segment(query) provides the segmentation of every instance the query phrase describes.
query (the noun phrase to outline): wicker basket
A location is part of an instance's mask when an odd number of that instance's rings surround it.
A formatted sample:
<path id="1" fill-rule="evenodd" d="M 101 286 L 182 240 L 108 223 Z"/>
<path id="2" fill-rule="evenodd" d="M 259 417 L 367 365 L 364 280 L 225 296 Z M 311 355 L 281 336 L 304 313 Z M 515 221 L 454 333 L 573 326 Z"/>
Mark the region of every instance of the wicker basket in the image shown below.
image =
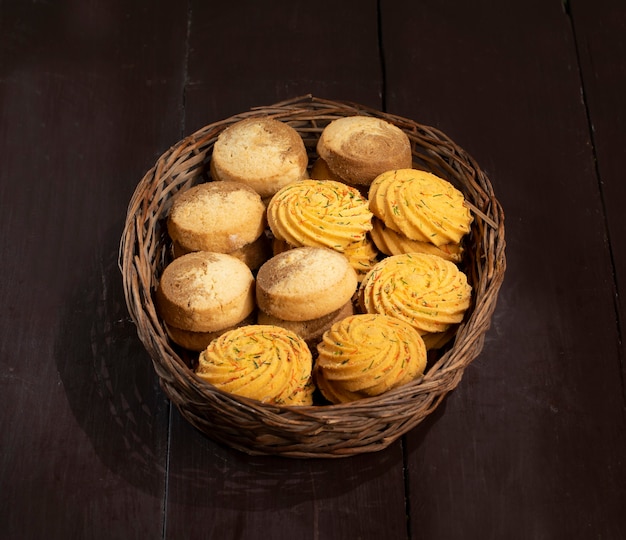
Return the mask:
<path id="1" fill-rule="evenodd" d="M 162 155 L 140 182 L 130 202 L 120 247 L 120 262 L 127 305 L 139 335 L 150 356 L 164 392 L 189 422 L 212 439 L 250 454 L 268 454 L 295 457 L 340 457 L 381 450 L 421 422 L 460 381 L 465 368 L 481 352 L 505 270 L 504 214 L 487 177 L 466 153 L 441 132 L 406 119 L 350 103 L 330 101 L 306 96 L 270 106 L 258 108 L 209 125 L 182 140 Z M 199 182 L 209 180 L 208 165 L 216 138 L 227 126 L 247 117 L 269 115 L 289 124 L 300 133 L 310 154 L 314 159 L 316 142 L 324 127 L 333 119 L 357 114 L 375 116 L 392 122 L 406 132 L 411 142 L 416 165 L 447 179 L 463 192 L 475 215 L 472 230 L 467 239 L 464 269 L 473 288 L 473 302 L 453 341 L 429 367 L 423 378 L 379 396 L 348 404 L 287 407 L 265 404 L 219 391 L 194 375 L 185 352 L 170 341 L 156 312 L 153 295 L 163 268 L 170 260 L 170 246 L 165 221 L 173 196 Z"/>

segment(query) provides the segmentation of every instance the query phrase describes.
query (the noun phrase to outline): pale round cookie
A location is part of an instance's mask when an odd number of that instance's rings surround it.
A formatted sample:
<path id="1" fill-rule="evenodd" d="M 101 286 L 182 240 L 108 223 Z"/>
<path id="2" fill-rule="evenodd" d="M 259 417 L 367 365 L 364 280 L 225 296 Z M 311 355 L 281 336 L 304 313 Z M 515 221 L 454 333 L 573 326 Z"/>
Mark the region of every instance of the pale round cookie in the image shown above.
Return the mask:
<path id="1" fill-rule="evenodd" d="M 369 185 L 379 174 L 392 169 L 410 168 L 412 164 L 412 153 L 409 138 L 401 129 L 387 121 L 373 117 L 359 115 L 334 120 L 324 129 L 317 144 L 318 155 L 323 159 L 330 172 L 345 182 L 352 185 Z"/>
<path id="2" fill-rule="evenodd" d="M 174 243 L 178 245 L 183 252 L 206 251 L 229 253 L 242 248 L 258 239 L 265 229 L 265 207 L 259 195 L 251 188 L 239 182 L 217 181 L 199 184 L 177 195 L 174 199 L 168 215 L 167 225 L 168 233 Z"/>
<path id="3" fill-rule="evenodd" d="M 257 314 L 253 312 L 240 322 L 235 325 L 230 326 L 221 330 L 210 332 L 198 332 L 180 329 L 166 324 L 166 331 L 171 340 L 175 343 L 188 350 L 198 352 L 205 350 L 209 343 L 224 333 L 237 327 L 254 324 Z"/>
<path id="4" fill-rule="evenodd" d="M 359 302 L 363 311 L 388 315 L 403 320 L 411 325 L 421 334 L 444 332 L 451 326 L 462 321 L 465 312 L 470 304 L 472 290 L 464 273 L 453 263 L 435 255 L 418 253 L 391 256 L 383 259 L 364 277 L 359 290 Z"/>
<path id="5" fill-rule="evenodd" d="M 348 317 L 335 324 L 325 333 L 321 342 L 317 345 L 318 355 L 314 372 L 314 380 L 324 396 L 333 403 L 349 402 L 366 397 L 379 395 L 391 389 L 407 383 L 422 375 L 426 366 L 426 347 L 419 333 L 408 323 L 385 315 L 375 314 L 362 314 Z"/>
<path id="6" fill-rule="evenodd" d="M 470 231 L 470 226 L 473 219 L 469 209 L 465 204 L 464 195 L 449 182 L 429 172 L 413 169 L 389 170 L 378 176 L 371 184 L 368 197 L 370 210 L 389 228 L 401 233 L 409 239 L 431 243 L 436 246 L 457 243 Z"/>
<path id="7" fill-rule="evenodd" d="M 314 387 L 311 380 L 312 366 L 312 358 L 311 351 L 303 340 L 293 332 L 280 327 L 268 325 L 249 325 L 230 330 L 211 342 L 199 356 L 199 362 L 195 372 L 198 377 L 226 392 L 268 403 L 283 405 L 312 405 Z"/>
<path id="8" fill-rule="evenodd" d="M 216 180 L 224 180 L 241 182 L 251 187 L 263 198 L 270 196 L 289 183 L 303 178 L 307 175 L 308 156 L 303 140 L 297 131 L 287 124 L 268 117 L 253 117 L 238 122 L 230 126 L 220 133 L 214 145 L 210 165 L 212 177 Z"/>
<path id="9" fill-rule="evenodd" d="M 373 241 L 367 236 L 360 240 L 346 245 L 342 254 L 348 259 L 349 263 L 356 272 L 358 280 L 361 281 L 368 271 L 378 262 L 379 254 Z M 295 248 L 285 241 L 274 238 L 272 242 L 272 252 L 275 256 L 279 253 Z"/>
<path id="10" fill-rule="evenodd" d="M 228 253 L 226 253 L 240 260 L 253 270 L 258 269 L 265 261 L 271 257 L 272 253 L 272 242 L 265 234 L 261 234 L 261 236 L 252 242 L 247 244 L 240 248 Z M 186 250 L 176 242 L 173 242 L 173 255 L 176 258 L 191 252 L 193 250 Z"/>
<path id="11" fill-rule="evenodd" d="M 308 247 L 300 247 L 283 252 L 269 259 L 258 271 L 256 283 L 256 298 L 259 309 L 276 318 L 293 321 L 305 321 L 321 317 L 339 309 L 352 298 L 358 285 L 357 275 L 344 255 L 326 248 Z"/>
<path id="12" fill-rule="evenodd" d="M 337 322 L 348 316 L 353 315 L 355 310 L 354 305 L 350 300 L 343 307 L 326 315 L 314 319 L 302 321 L 290 321 L 278 318 L 259 310 L 257 317 L 257 323 L 259 324 L 279 326 L 295 333 L 305 340 L 308 345 L 312 346 L 320 341 L 324 332 Z"/>
<path id="13" fill-rule="evenodd" d="M 254 309 L 255 280 L 249 267 L 237 258 L 224 254 L 200 251 L 187 254 L 172 261 L 163 271 L 156 293 L 157 308 L 165 323 L 176 328 L 197 332 L 213 332 L 235 325 L 251 314 Z"/>

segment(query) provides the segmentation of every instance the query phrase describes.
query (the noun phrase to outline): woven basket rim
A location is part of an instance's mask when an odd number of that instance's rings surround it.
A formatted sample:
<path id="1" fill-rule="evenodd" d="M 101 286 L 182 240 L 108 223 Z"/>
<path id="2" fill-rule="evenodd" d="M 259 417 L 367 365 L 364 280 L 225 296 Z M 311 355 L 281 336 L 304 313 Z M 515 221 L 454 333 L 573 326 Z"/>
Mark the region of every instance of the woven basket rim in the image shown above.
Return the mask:
<path id="1" fill-rule="evenodd" d="M 436 408 L 445 396 L 457 386 L 465 369 L 481 351 L 506 268 L 503 210 L 486 175 L 469 155 L 441 131 L 399 116 L 382 112 L 356 103 L 316 98 L 309 94 L 267 106 L 257 107 L 207 125 L 179 141 L 163 153 L 138 184 L 129 203 L 119 251 L 119 266 L 123 277 L 125 300 L 139 337 L 148 352 L 165 393 L 190 423 L 213 439 L 250 454 L 277 454 L 290 457 L 339 457 L 380 450 L 414 427 Z M 339 117 L 357 114 L 375 116 L 388 120 L 406 132 L 414 149 L 414 157 L 442 176 L 448 176 L 464 191 L 475 218 L 471 233 L 482 261 L 473 261 L 473 304 L 457 331 L 454 342 L 420 379 L 381 395 L 346 404 L 294 407 L 266 404 L 223 392 L 197 377 L 183 359 L 178 348 L 170 342 L 155 308 L 153 296 L 159 274 L 166 262 L 166 236 L 163 230 L 163 221 L 172 198 L 179 191 L 208 178 L 206 165 L 214 142 L 223 129 L 240 120 L 253 116 L 270 116 L 289 123 L 305 138 L 316 138 L 325 124 Z M 231 424 L 220 425 L 219 411 L 231 411 Z M 374 424 L 374 434 L 359 436 L 359 428 Z M 333 430 L 337 431 L 337 440 L 332 440 Z"/>

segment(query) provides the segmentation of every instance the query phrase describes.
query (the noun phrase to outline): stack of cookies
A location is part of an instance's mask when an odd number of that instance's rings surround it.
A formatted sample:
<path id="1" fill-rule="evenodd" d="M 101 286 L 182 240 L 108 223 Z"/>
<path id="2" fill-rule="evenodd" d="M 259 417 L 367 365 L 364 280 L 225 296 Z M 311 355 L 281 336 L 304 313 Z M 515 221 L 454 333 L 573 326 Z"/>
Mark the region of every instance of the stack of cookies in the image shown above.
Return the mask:
<path id="1" fill-rule="evenodd" d="M 472 217 L 461 192 L 444 179 L 413 168 L 410 138 L 401 129 L 377 117 L 358 116 L 336 119 L 325 127 L 310 158 L 301 135 L 290 125 L 270 117 L 250 117 L 223 130 L 214 145 L 209 167 L 212 180 L 184 190 L 174 198 L 166 224 L 172 243 L 172 260 L 164 270 L 156 292 L 156 308 L 173 343 L 198 354 L 194 369 L 198 377 L 224 391 L 268 403 L 293 406 L 353 401 L 379 395 L 421 377 L 427 366 L 427 351 L 442 347 L 453 335 L 471 301 L 471 289 L 461 269 L 464 236 L 469 233 Z"/>
<path id="2" fill-rule="evenodd" d="M 464 195 L 448 182 L 428 172 L 414 169 L 389 170 L 378 176 L 370 186 L 369 194 L 370 208 L 375 216 L 372 225 L 374 242 L 383 253 L 390 255 L 412 252 L 431 253 L 455 262 L 460 262 L 462 253 L 461 239 L 469 232 L 472 218 L 468 208 L 464 204 Z"/>
<path id="3" fill-rule="evenodd" d="M 175 259 L 164 269 L 156 293 L 157 306 L 170 338 L 175 342 L 188 349 L 198 351 L 202 350 L 215 338 L 225 331 L 237 326 L 253 322 L 255 299 L 254 277 L 249 267 L 239 259 L 227 254 L 203 251 L 189 253 Z"/>
<path id="4" fill-rule="evenodd" d="M 192 252 L 205 251 L 229 254 L 243 261 L 252 269 L 258 268 L 267 258 L 269 251 L 268 237 L 264 234 L 266 224 L 265 207 L 258 193 L 244 183 L 232 181 L 220 181 L 199 184 L 180 194 L 174 199 L 169 215 L 167 225 L 168 233 L 172 240 L 175 257 Z"/>
<path id="5" fill-rule="evenodd" d="M 372 227 L 372 215 L 367 202 L 356 189 L 338 181 L 309 179 L 292 183 L 279 190 L 271 200 L 268 206 L 267 214 L 269 226 L 276 242 L 274 248 L 276 252 L 295 247 L 310 246 L 330 248 L 344 255 L 360 277 L 371 268 L 377 259 L 377 252 L 368 234 Z"/>
<path id="6" fill-rule="evenodd" d="M 352 268 L 346 258 L 334 250 L 318 247 L 301 247 L 282 252 L 268 260 L 260 269 L 257 276 L 256 295 L 258 310 L 258 323 L 283 327 L 295 332 L 311 346 L 319 342 L 324 332 L 335 322 L 354 312 L 352 300 L 358 285 L 356 272 Z"/>

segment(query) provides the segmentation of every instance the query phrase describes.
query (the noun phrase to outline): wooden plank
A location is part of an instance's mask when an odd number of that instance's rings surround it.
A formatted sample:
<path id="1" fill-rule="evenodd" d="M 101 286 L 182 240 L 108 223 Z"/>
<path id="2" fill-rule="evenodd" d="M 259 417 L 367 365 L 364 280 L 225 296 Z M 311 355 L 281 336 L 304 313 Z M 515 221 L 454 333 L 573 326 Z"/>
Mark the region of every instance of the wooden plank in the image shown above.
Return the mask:
<path id="1" fill-rule="evenodd" d="M 311 93 L 320 98 L 353 101 L 381 108 L 382 76 L 379 58 L 376 2 L 369 0 L 357 4 L 352 0 L 338 5 L 329 0 L 313 3 L 299 2 L 280 2 L 269 5 L 248 0 L 232 5 L 208 6 L 200 2 L 191 2 L 192 23 L 187 85 L 185 91 L 187 133 L 213 122 L 258 106 L 268 105 L 287 99 Z"/>
<path id="2" fill-rule="evenodd" d="M 536 0 L 513 6 L 489 2 L 381 3 L 383 72 L 379 63 L 377 2 L 295 2 L 268 9 L 248 0 L 235 5 L 173 4 L 4 2 L 0 27 L 0 201 L 2 279 L 0 285 L 0 387 L 3 409 L 0 419 L 0 538 L 186 538 L 201 537 L 276 538 L 488 538 L 625 537 L 626 473 L 624 459 L 623 317 L 624 251 L 623 184 L 619 173 L 624 111 L 624 10 L 617 0 L 570 0 L 567 14 L 559 3 Z M 295 460 L 246 456 L 212 443 L 169 408 L 124 307 L 115 256 L 126 205 L 139 178 L 166 148 L 198 127 L 240 111 L 309 92 L 322 97 L 354 100 L 439 127 L 472 153 L 490 174 L 507 214 L 509 270 L 483 355 L 468 369 L 458 389 L 413 433 L 384 452 L 342 460 Z"/>
<path id="3" fill-rule="evenodd" d="M 127 204 L 137 182 L 161 151 L 180 137 L 182 74 L 180 67 L 186 33 L 186 11 L 173 2 L 142 6 L 123 2 L 49 3 L 4 2 L 2 8 L 0 153 L 3 162 L 0 173 L 2 279 L 0 283 L 0 297 L 3 307 L 0 328 L 0 392 L 2 396 L 0 479 L 0 537 L 5 538 L 157 538 L 161 536 L 168 409 L 146 355 L 127 316 L 117 263 L 117 250 Z"/>
<path id="4" fill-rule="evenodd" d="M 172 424 L 167 510 L 167 538 L 214 537 L 258 538 L 260 534 L 273 539 L 313 538 L 402 538 L 406 536 L 402 450 L 399 443 L 380 453 L 341 460 L 305 460 L 282 458 L 251 457 L 217 445 L 191 428 L 175 413 Z M 191 10 L 189 73 L 186 91 L 186 126 L 188 131 L 256 106 L 269 104 L 308 93 L 332 99 L 349 99 L 380 107 L 381 75 L 379 64 L 376 3 L 352 1 L 338 4 L 326 0 L 313 4 L 303 2 L 285 3 L 272 9 L 252 1 L 207 6 L 205 2 L 192 2 Z"/>
<path id="5" fill-rule="evenodd" d="M 591 124 L 597 174 L 607 221 L 607 235 L 610 245 L 616 288 L 616 316 L 619 320 L 621 337 L 620 354 L 623 377 L 626 376 L 626 347 L 624 339 L 626 335 L 626 253 L 623 240 L 626 236 L 626 218 L 623 207 L 626 197 L 626 185 L 623 180 L 623 172 L 620 158 L 615 159 L 622 154 L 623 142 L 626 138 L 626 105 L 624 101 L 626 90 L 626 41 L 623 36 L 626 30 L 626 7 L 618 0 L 603 0 L 599 2 L 582 1 L 570 2 L 570 15 L 577 44 L 585 102 Z"/>
<path id="6" fill-rule="evenodd" d="M 173 420 L 168 489 L 166 538 L 225 538 L 258 539 L 260 534 L 273 539 L 304 538 L 404 538 L 406 534 L 402 449 L 398 444 L 376 454 L 334 459 L 305 460 L 274 457 L 252 457 L 215 444 L 192 428 L 176 415 Z"/>
<path id="7" fill-rule="evenodd" d="M 536 1 L 517 4 L 487 2 L 383 3 L 381 19 L 386 72 L 386 102 L 389 110 L 442 129 L 475 157 L 490 176 L 506 212 L 508 272 L 483 355 L 469 367 L 460 386 L 449 397 L 440 413 L 408 437 L 410 529 L 416 538 L 489 538 L 622 537 L 626 531 L 622 513 L 626 502 L 623 452 L 626 443 L 610 259 L 604 233 L 604 217 L 577 65 L 576 48 L 569 21 L 559 2 Z"/>

